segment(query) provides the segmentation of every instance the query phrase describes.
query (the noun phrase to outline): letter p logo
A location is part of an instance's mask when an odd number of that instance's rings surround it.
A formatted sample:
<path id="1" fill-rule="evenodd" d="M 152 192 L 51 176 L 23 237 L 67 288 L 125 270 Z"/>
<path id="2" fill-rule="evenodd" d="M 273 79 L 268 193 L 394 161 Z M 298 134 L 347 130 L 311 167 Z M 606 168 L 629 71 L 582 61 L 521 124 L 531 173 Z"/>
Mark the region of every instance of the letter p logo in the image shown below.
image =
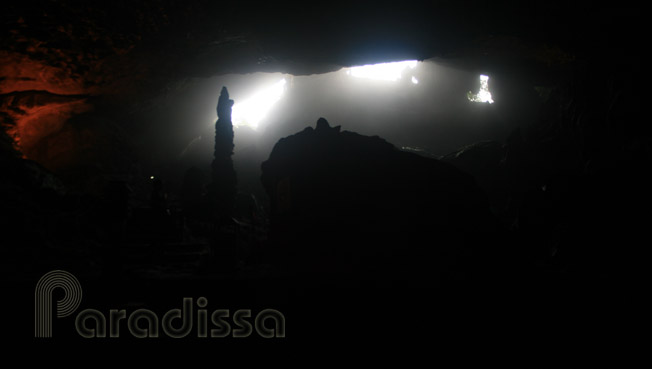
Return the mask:
<path id="1" fill-rule="evenodd" d="M 57 302 L 57 318 L 69 316 L 79 307 L 82 297 L 82 289 L 80 284 L 76 277 L 67 271 L 59 270 L 53 270 L 42 276 L 38 282 L 35 289 L 35 337 L 52 337 L 52 296 L 55 288 L 62 288 L 65 294 L 63 298 Z"/>

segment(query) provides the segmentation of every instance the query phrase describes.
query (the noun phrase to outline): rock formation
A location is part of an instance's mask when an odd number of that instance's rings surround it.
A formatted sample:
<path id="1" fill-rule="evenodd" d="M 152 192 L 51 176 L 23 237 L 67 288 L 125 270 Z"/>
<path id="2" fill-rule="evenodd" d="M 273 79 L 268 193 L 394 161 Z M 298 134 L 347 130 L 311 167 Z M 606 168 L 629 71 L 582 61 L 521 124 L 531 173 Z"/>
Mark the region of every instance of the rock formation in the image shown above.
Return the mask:
<path id="1" fill-rule="evenodd" d="M 496 253 L 489 239 L 481 243 L 479 237 L 486 237 L 496 231 L 487 200 L 470 176 L 443 162 L 401 151 L 377 136 L 369 137 L 331 127 L 322 117 L 315 130 L 311 127 L 279 141 L 262 167 L 262 181 L 271 200 L 271 239 L 282 263 L 289 270 L 314 274 L 324 273 L 332 278 L 370 279 L 390 281 L 407 280 L 411 283 L 432 284 L 448 278 L 466 278 L 475 272 L 475 258 Z"/>
<path id="2" fill-rule="evenodd" d="M 214 205 L 216 220 L 222 221 L 228 218 L 232 215 L 236 193 L 236 185 L 237 181 L 232 158 L 234 145 L 233 141 L 234 137 L 233 127 L 231 119 L 231 111 L 234 101 L 229 99 L 228 90 L 223 86 L 218 102 L 217 109 L 218 119 L 215 125 L 215 140 L 214 157 L 211 167 L 212 182 L 210 184 L 208 193 L 211 200 Z"/>

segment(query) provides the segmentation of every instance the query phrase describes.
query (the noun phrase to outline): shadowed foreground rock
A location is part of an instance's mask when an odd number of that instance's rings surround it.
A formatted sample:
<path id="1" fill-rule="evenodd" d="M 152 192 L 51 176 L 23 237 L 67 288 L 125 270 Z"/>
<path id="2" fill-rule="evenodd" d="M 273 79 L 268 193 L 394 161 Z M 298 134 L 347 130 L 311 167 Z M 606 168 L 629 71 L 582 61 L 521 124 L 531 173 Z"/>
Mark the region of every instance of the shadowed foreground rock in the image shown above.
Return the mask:
<path id="1" fill-rule="evenodd" d="M 487 199 L 470 176 L 448 164 L 401 151 L 379 137 L 369 137 L 331 127 L 322 117 L 315 128 L 309 128 L 279 141 L 262 167 L 262 181 L 271 200 L 271 239 L 280 263 L 288 271 L 336 280 L 341 277 L 351 281 L 377 281 L 392 282 L 407 281 L 411 284 L 430 286 L 448 280 L 467 280 L 480 274 L 492 264 L 489 260 L 497 253 L 492 242 L 497 233 Z"/>

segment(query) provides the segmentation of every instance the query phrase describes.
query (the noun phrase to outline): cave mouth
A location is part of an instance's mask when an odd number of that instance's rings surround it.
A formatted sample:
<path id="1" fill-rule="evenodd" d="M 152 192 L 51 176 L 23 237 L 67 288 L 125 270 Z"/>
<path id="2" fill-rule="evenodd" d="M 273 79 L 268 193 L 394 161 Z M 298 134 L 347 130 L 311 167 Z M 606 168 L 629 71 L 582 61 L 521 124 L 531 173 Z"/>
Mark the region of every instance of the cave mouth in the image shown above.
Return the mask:
<path id="1" fill-rule="evenodd" d="M 235 136 L 234 161 L 242 187 L 259 187 L 260 164 L 268 157 L 276 141 L 314 125 L 318 117 L 325 117 L 334 125 L 341 125 L 342 129 L 370 136 L 380 136 L 397 147 L 430 157 L 440 157 L 466 145 L 485 140 L 503 140 L 514 119 L 496 113 L 504 104 L 470 104 L 466 97 L 470 91 L 487 85 L 478 85 L 478 71 L 433 59 L 417 61 L 412 59 L 340 67 L 324 73 L 296 75 L 278 72 L 266 72 L 219 74 L 208 77 L 173 78 L 159 91 L 143 95 L 138 90 L 132 95 L 121 92 L 101 94 L 75 86 L 70 87 L 46 76 L 52 87 L 37 79 L 36 73 L 47 66 L 21 69 L 18 87 L 31 89 L 6 95 L 2 103 L 15 122 L 7 132 L 24 158 L 34 160 L 61 177 L 74 188 L 97 193 L 86 184 L 90 182 L 98 183 L 108 178 L 131 178 L 136 176 L 174 179 L 190 167 L 208 168 L 213 155 L 216 104 L 221 88 L 226 86 L 234 100 L 233 121 Z"/>
<path id="2" fill-rule="evenodd" d="M 267 157 L 278 140 L 314 125 L 319 117 L 325 117 L 333 125 L 341 125 L 342 129 L 370 136 L 379 136 L 401 149 L 436 158 L 447 154 L 461 147 L 480 141 L 502 141 L 513 127 L 511 122 L 521 118 L 498 112 L 504 104 L 474 104 L 467 99 L 467 91 L 480 88 L 477 71 L 443 65 L 431 59 L 417 62 L 412 60 L 347 67 L 331 72 L 309 75 L 295 75 L 280 73 L 229 74 L 180 81 L 163 96 L 159 96 L 149 108 L 134 115 L 131 119 L 150 129 L 140 134 L 147 139 L 141 141 L 140 148 L 148 159 L 146 172 L 159 177 L 174 178 L 190 167 L 208 168 L 212 159 L 216 104 L 221 88 L 225 85 L 235 103 L 233 109 L 234 139 L 234 162 L 241 186 L 259 186 L 260 165 Z"/>

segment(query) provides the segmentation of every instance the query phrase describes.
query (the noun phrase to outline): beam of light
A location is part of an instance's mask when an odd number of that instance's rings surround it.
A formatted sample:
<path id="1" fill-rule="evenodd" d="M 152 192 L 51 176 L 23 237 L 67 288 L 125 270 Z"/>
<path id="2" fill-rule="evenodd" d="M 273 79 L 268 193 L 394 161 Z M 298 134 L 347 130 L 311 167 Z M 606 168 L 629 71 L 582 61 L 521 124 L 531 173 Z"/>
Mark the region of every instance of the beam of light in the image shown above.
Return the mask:
<path id="1" fill-rule="evenodd" d="M 199 136 L 197 137 L 196 137 L 183 149 L 179 156 L 180 158 L 185 156 L 188 151 L 190 150 L 201 141 L 202 137 L 203 136 Z"/>
<path id="2" fill-rule="evenodd" d="M 489 77 L 485 75 L 480 75 L 480 89 L 477 94 L 473 94 L 469 91 L 468 96 L 469 101 L 475 102 L 486 103 L 492 104 L 494 101 L 489 90 L 488 83 Z"/>
<path id="3" fill-rule="evenodd" d="M 410 60 L 406 61 L 385 63 L 352 67 L 345 72 L 352 77 L 376 80 L 392 81 L 396 81 L 402 78 L 403 72 L 407 69 L 414 69 L 417 65 L 417 60 Z M 417 79 L 413 77 L 413 82 Z"/>
<path id="4" fill-rule="evenodd" d="M 267 115 L 275 103 L 279 101 L 285 91 L 286 79 L 284 78 L 273 85 L 265 88 L 257 92 L 252 96 L 241 101 L 236 101 L 232 109 L 232 122 L 235 127 L 244 126 L 248 126 L 253 129 L 257 129 L 259 124 Z"/>

